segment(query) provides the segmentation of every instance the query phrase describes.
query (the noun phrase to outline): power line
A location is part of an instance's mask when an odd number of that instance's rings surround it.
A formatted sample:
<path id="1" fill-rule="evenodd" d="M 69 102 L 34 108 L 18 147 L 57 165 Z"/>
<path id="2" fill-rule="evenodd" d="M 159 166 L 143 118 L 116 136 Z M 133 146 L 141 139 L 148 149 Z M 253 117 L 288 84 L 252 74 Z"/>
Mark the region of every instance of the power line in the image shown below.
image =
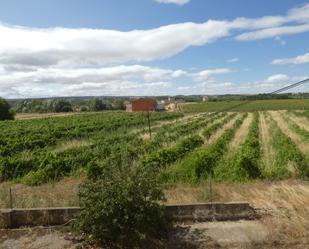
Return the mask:
<path id="1" fill-rule="evenodd" d="M 300 81 L 296 83 L 292 84 L 288 86 L 286 86 L 275 91 L 268 93 L 271 94 L 276 94 L 292 88 L 302 85 L 309 82 L 309 78 L 308 77 L 307 79 Z"/>
<path id="2" fill-rule="evenodd" d="M 272 92 L 268 93 L 269 95 L 271 94 L 275 94 L 280 93 L 286 90 L 291 89 L 298 86 L 302 85 L 306 83 L 309 83 L 309 78 L 306 79 L 301 81 L 300 81 L 284 87 Z M 245 105 L 256 100 L 245 100 L 247 101 L 238 104 L 234 106 L 223 109 L 224 110 L 217 111 L 217 113 L 222 112 L 230 111 L 237 107 Z"/>

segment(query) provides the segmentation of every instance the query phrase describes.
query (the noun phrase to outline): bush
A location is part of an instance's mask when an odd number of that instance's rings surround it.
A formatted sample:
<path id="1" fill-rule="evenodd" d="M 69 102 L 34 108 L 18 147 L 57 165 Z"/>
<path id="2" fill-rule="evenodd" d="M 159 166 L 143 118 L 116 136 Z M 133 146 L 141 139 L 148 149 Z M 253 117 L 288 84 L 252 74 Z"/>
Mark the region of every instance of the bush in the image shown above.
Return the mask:
<path id="1" fill-rule="evenodd" d="M 97 98 L 92 99 L 89 103 L 89 108 L 90 110 L 95 112 L 100 111 L 106 110 L 107 108 L 106 104 L 104 103 L 103 102 L 103 101 Z"/>
<path id="2" fill-rule="evenodd" d="M 55 100 L 52 105 L 54 107 L 52 108 L 54 112 L 72 112 L 73 110 L 70 102 L 69 102 L 65 100 Z"/>
<path id="3" fill-rule="evenodd" d="M 121 164 L 106 166 L 101 173 L 101 178 L 84 183 L 80 188 L 79 194 L 82 210 L 77 218 L 75 225 L 80 231 L 84 232 L 92 237 L 98 242 L 106 246 L 116 248 L 132 248 L 140 245 L 147 240 L 159 237 L 166 233 L 166 227 L 163 209 L 157 202 L 163 199 L 163 194 L 156 180 L 155 173 L 148 170 L 132 167 L 128 167 L 126 163 Z"/>
<path id="4" fill-rule="evenodd" d="M 1 98 L 0 99 L 0 120 L 13 120 L 14 118 L 14 112 L 12 111 L 10 106 L 7 101 Z"/>

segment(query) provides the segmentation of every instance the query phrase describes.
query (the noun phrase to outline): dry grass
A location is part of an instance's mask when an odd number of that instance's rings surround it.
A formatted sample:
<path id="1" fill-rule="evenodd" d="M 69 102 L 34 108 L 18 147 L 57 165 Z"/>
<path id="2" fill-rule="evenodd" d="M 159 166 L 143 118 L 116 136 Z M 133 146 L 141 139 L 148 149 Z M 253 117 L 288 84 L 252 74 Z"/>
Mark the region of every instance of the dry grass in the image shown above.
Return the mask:
<path id="1" fill-rule="evenodd" d="M 80 114 L 78 113 L 71 112 L 67 113 L 17 113 L 15 117 L 16 120 L 20 120 L 35 119 L 39 119 L 53 117 L 59 117 L 70 116 Z"/>
<path id="2" fill-rule="evenodd" d="M 40 186 L 36 187 L 32 187 L 25 185 L 21 184 L 17 184 L 10 182 L 0 183 L 0 208 L 7 208 L 10 206 L 9 195 L 9 189 L 11 188 L 12 192 L 13 206 L 15 208 L 21 208 L 44 207 L 49 207 L 76 206 L 78 203 L 78 199 L 77 195 L 78 191 L 78 185 L 83 182 L 84 179 L 67 178 L 53 184 L 47 184 Z"/>
<path id="3" fill-rule="evenodd" d="M 302 137 L 291 130 L 290 130 L 288 125 L 283 119 L 279 111 L 270 111 L 270 113 L 272 117 L 276 122 L 278 126 L 282 131 L 284 133 L 288 136 L 293 140 L 300 150 L 300 151 L 306 155 L 308 155 L 309 153 L 309 147 L 307 142 L 303 140 L 303 138 Z"/>
<path id="4" fill-rule="evenodd" d="M 92 144 L 89 140 L 72 140 L 70 141 L 64 142 L 58 145 L 50 151 L 58 153 L 61 152 L 62 152 L 68 149 L 81 147 L 84 146 L 88 146 Z"/>
<path id="5" fill-rule="evenodd" d="M 302 128 L 308 131 L 309 131 L 309 122 L 307 118 L 303 117 L 297 116 L 291 113 L 287 113 L 288 117 L 295 123 Z"/>
<path id="6" fill-rule="evenodd" d="M 298 180 L 287 180 L 289 181 L 269 182 L 260 181 L 243 183 L 217 183 L 212 185 L 213 190 L 212 197 L 213 201 L 223 201 L 227 202 L 234 201 L 245 201 L 250 203 L 253 207 L 262 209 L 263 213 L 267 215 L 262 218 L 262 222 L 268 227 L 270 227 L 271 232 L 269 240 L 291 242 L 294 240 L 300 243 L 300 240 L 309 241 L 309 183 Z M 189 203 L 209 201 L 209 186 L 206 182 L 204 185 L 194 187 L 187 185 L 180 185 L 166 191 L 167 204 L 185 203 Z"/>
<path id="7" fill-rule="evenodd" d="M 249 131 L 249 127 L 251 123 L 253 118 L 253 114 L 252 113 L 248 113 L 248 117 L 246 118 L 241 126 L 236 132 L 234 137 L 232 140 L 229 145 L 229 150 L 236 150 L 240 144 L 242 144 L 247 136 Z"/>
<path id="8" fill-rule="evenodd" d="M 209 139 L 208 138 L 204 145 L 207 146 L 215 141 L 223 134 L 225 130 L 231 128 L 235 122 L 236 120 L 239 116 L 239 115 L 238 113 L 235 117 L 226 124 L 213 134 L 211 135 Z"/>
<path id="9" fill-rule="evenodd" d="M 268 125 L 267 124 L 266 120 L 265 115 L 264 113 L 260 112 L 260 124 L 259 122 L 260 134 L 261 148 L 262 152 L 261 161 L 263 166 L 263 170 L 264 170 L 266 174 L 270 174 L 275 167 L 275 157 L 276 153 L 275 150 L 272 145 L 272 140 Z"/>

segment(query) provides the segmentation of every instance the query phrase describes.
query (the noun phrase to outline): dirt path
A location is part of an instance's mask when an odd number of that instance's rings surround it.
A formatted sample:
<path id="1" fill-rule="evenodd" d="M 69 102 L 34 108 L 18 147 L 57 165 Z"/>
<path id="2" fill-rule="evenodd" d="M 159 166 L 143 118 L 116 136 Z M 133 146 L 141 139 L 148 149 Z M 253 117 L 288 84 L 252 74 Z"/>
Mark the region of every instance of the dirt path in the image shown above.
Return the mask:
<path id="1" fill-rule="evenodd" d="M 248 117 L 246 118 L 241 126 L 236 132 L 234 137 L 230 143 L 229 146 L 229 150 L 233 151 L 237 150 L 238 146 L 244 142 L 248 134 L 250 125 L 253 119 L 253 115 L 252 113 L 248 113 Z"/>
<path id="2" fill-rule="evenodd" d="M 288 125 L 283 119 L 279 111 L 272 111 L 268 112 L 270 113 L 272 117 L 276 122 L 278 126 L 282 131 L 284 133 L 288 136 L 293 140 L 300 150 L 300 151 L 306 155 L 308 155 L 309 153 L 309 147 L 308 143 L 304 141 L 302 137 L 289 129 Z"/>
<path id="3" fill-rule="evenodd" d="M 260 125 L 259 123 L 260 131 L 260 137 L 262 154 L 261 159 L 263 167 L 264 173 L 269 174 L 275 167 L 275 154 L 276 154 L 275 150 L 272 145 L 272 140 L 268 125 L 267 124 L 264 112 L 260 112 Z"/>
<path id="4" fill-rule="evenodd" d="M 202 137 L 203 137 L 203 133 L 205 129 L 206 128 L 217 123 L 219 123 L 224 119 L 230 115 L 230 113 L 227 114 L 227 115 L 223 117 L 219 117 L 219 118 L 217 117 L 213 122 L 209 123 L 205 126 L 200 128 L 198 132 L 196 133 L 199 135 Z"/>
<path id="5" fill-rule="evenodd" d="M 236 116 L 221 128 L 215 132 L 215 133 L 211 135 L 209 139 L 208 138 L 204 145 L 205 146 L 207 146 L 215 141 L 223 134 L 225 130 L 231 128 L 235 122 L 237 118 L 238 119 L 240 115 L 241 114 L 237 114 Z"/>

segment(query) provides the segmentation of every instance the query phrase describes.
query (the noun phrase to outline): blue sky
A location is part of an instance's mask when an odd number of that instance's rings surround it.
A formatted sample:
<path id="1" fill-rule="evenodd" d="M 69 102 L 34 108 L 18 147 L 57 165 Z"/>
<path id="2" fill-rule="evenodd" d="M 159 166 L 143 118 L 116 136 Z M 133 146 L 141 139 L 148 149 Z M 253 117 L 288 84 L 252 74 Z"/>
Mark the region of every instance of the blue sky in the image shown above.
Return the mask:
<path id="1" fill-rule="evenodd" d="M 50 0 L 6 1 L 0 0 L 0 96 L 8 98 L 95 95 L 161 95 L 194 94 L 256 93 L 271 91 L 309 76 L 309 2 L 293 0 L 275 1 L 266 1 L 220 0 L 216 1 L 196 0 L 73 0 Z M 294 91 L 308 91 L 309 87 L 306 85 Z"/>

